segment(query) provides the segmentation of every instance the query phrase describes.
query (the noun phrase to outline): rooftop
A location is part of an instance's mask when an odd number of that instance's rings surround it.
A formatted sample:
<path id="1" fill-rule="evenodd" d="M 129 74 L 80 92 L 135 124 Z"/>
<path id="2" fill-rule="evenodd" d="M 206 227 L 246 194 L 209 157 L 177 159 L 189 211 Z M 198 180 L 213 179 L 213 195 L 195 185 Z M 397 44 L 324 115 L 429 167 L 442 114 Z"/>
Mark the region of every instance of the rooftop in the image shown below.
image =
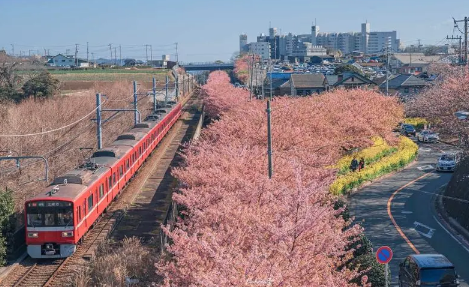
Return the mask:
<path id="1" fill-rule="evenodd" d="M 394 89 L 396 89 L 402 87 L 419 87 L 426 86 L 427 82 L 424 80 L 413 75 L 403 74 L 401 74 L 389 80 L 389 88 Z M 386 84 L 385 81 L 379 87 L 384 88 Z"/>
<path id="2" fill-rule="evenodd" d="M 422 268 L 437 268 L 454 267 L 454 266 L 444 255 L 440 254 L 421 254 L 417 255 L 411 255 L 411 256 L 418 265 Z"/>
<path id="3" fill-rule="evenodd" d="M 325 76 L 322 74 L 317 73 L 313 74 L 293 74 L 291 77 L 293 84 L 294 88 L 299 88 L 324 87 L 325 83 Z"/>

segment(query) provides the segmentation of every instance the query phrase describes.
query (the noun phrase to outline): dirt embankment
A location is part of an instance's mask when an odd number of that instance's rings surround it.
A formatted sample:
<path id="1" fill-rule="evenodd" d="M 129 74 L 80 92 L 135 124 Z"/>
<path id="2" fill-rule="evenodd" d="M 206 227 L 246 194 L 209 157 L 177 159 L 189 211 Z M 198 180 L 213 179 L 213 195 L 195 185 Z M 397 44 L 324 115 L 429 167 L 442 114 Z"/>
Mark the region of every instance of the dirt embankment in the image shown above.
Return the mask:
<path id="1" fill-rule="evenodd" d="M 469 157 L 466 157 L 460 164 L 457 169 L 454 173 L 449 183 L 446 188 L 445 192 L 445 196 L 443 199 L 443 203 L 445 210 L 448 214 L 450 216 L 458 221 L 461 226 L 468 230 L 469 230 L 469 207 L 467 202 L 469 202 L 469 194 L 468 190 L 469 182 Z"/>

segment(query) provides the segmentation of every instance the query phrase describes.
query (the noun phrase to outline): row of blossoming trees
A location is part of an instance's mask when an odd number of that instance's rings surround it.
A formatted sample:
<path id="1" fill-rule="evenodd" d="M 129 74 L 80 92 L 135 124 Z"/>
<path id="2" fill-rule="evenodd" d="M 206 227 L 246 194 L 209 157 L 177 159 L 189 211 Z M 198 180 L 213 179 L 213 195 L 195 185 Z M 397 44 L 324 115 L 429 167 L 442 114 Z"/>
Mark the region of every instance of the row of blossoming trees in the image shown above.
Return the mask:
<path id="1" fill-rule="evenodd" d="M 173 172 L 182 184 L 181 191 L 172 197 L 184 210 L 175 230 L 164 229 L 173 242 L 168 248 L 172 260 L 157 263 L 157 271 L 165 277 L 165 286 L 309 286 L 357 286 L 350 281 L 366 283 L 361 268 L 347 268 L 355 250 L 350 248 L 362 233 L 362 228 L 339 216 L 342 210 L 333 210 L 334 199 L 327 190 L 335 176 L 335 171 L 330 168 L 346 150 L 371 145 L 370 137 L 379 135 L 394 144 L 397 139 L 390 131 L 403 118 L 403 109 L 394 98 L 384 97 L 372 91 L 336 91 L 315 97 L 299 98 L 276 98 L 272 104 L 272 123 L 274 176 L 269 180 L 267 173 L 267 131 L 266 106 L 264 101 L 248 101 L 249 93 L 231 85 L 225 72 L 218 71 L 210 74 L 207 84 L 202 89 L 208 115 L 216 119 L 203 132 L 201 138 L 185 149 L 185 165 Z"/>

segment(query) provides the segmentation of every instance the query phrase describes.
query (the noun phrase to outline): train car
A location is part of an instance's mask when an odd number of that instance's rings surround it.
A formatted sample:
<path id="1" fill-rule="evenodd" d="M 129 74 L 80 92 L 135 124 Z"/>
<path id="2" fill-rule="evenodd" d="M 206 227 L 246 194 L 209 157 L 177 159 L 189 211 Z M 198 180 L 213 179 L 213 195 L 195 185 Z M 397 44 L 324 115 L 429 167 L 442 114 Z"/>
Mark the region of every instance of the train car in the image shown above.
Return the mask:
<path id="1" fill-rule="evenodd" d="M 112 143 L 108 146 L 95 152 L 88 162 L 58 177 L 41 193 L 26 201 L 25 206 L 26 237 L 27 251 L 32 258 L 60 258 L 67 257 L 73 254 L 83 237 L 96 221 L 128 183 L 158 144 L 181 115 L 182 108 L 180 103 L 170 102 L 164 107 L 156 110 L 142 122 L 136 125 L 129 131 L 121 135 Z"/>

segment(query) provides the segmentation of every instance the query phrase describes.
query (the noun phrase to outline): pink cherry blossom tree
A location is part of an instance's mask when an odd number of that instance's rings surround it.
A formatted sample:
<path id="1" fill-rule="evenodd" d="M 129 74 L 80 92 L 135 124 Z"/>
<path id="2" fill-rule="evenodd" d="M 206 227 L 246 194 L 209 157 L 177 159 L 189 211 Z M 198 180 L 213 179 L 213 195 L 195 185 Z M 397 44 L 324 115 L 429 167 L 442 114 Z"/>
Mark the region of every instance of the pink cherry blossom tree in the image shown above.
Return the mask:
<path id="1" fill-rule="evenodd" d="M 246 102 L 249 96 L 249 92 L 243 89 L 235 88 L 230 82 L 228 74 L 223 71 L 215 71 L 210 74 L 206 84 L 202 88 L 201 94 L 204 99 L 206 113 L 211 117 L 215 117 L 234 107 Z"/>
<path id="2" fill-rule="evenodd" d="M 246 101 L 247 96 L 243 90 L 229 87 L 229 79 L 225 73 L 212 74 L 203 90 L 213 115 L 220 115 L 220 120 L 213 122 L 202 134 L 201 138 L 184 151 L 185 165 L 172 171 L 182 185 L 180 192 L 173 195 L 174 201 L 184 209 L 175 229 L 163 228 L 173 243 L 167 248 L 173 259 L 157 263 L 158 271 L 165 279 L 165 286 L 253 286 L 261 283 L 267 286 L 356 286 L 348 282 L 361 275 L 361 270 L 350 270 L 345 267 L 355 251 L 348 248 L 362 232 L 361 228 L 343 220 L 331 204 L 336 199 L 327 192 L 336 172 L 329 168 L 343 153 L 344 149 L 369 146 L 369 137 L 379 135 L 392 142 L 397 140 L 390 130 L 403 118 L 403 107 L 393 98 L 383 96 L 375 92 L 359 90 L 330 92 L 316 97 L 275 99 L 272 104 L 272 126 L 274 157 L 274 176 L 270 181 L 267 176 L 266 129 L 265 101 Z M 245 100 L 236 99 L 227 93 L 237 94 Z M 363 287 L 367 285 L 366 278 L 361 278 Z"/>
<path id="3" fill-rule="evenodd" d="M 426 118 L 436 129 L 444 134 L 451 136 L 455 136 L 461 133 L 468 133 L 468 125 L 466 121 L 459 120 L 454 114 L 459 111 L 469 111 L 469 76 L 467 68 L 450 66 L 451 65 L 434 65 L 431 70 L 438 73 L 439 77 L 432 86 L 427 89 L 420 94 L 412 101 L 406 104 L 406 113 L 410 116 L 417 116 Z"/>

